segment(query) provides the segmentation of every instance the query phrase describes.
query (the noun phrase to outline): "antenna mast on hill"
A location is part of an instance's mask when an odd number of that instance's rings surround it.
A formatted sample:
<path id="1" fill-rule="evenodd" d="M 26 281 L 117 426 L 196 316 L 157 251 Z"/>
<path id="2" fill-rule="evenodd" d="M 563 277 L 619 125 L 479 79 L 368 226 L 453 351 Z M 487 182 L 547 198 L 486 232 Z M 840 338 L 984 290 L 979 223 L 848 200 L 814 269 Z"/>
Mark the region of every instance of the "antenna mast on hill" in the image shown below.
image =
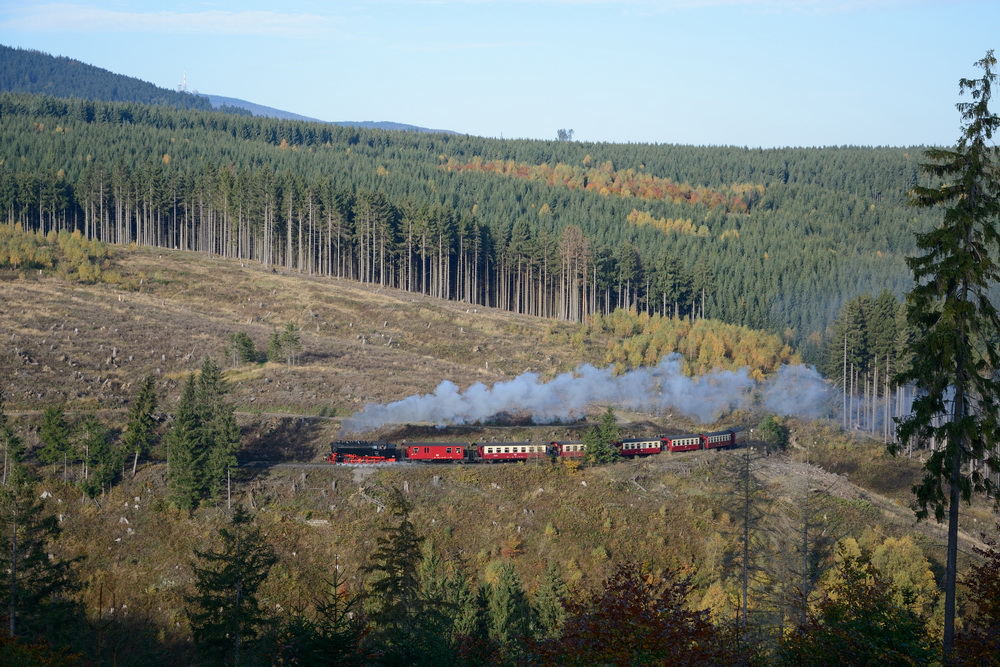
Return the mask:
<path id="1" fill-rule="evenodd" d="M 186 77 L 186 70 L 183 73 L 182 83 L 178 84 L 177 88 L 178 92 L 187 92 Z"/>

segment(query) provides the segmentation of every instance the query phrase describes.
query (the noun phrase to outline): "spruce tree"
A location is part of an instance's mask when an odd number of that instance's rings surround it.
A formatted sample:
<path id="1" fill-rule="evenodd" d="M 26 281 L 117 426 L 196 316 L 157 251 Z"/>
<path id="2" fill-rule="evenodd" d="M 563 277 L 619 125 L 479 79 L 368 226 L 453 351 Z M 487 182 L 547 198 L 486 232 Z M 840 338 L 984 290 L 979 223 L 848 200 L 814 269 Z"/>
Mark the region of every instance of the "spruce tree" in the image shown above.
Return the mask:
<path id="1" fill-rule="evenodd" d="M 87 473 L 81 483 L 84 490 L 91 498 L 98 495 L 117 480 L 124 461 L 123 450 L 113 442 L 111 430 L 100 422 L 93 413 L 84 416 L 77 428 L 79 436 L 78 445 L 81 456 L 85 462 Z"/>
<path id="2" fill-rule="evenodd" d="M 50 464 L 64 461 L 71 450 L 71 430 L 65 418 L 65 409 L 62 403 L 47 406 L 43 414 L 42 421 L 39 431 L 39 438 L 42 444 L 39 454 L 39 458 L 43 463 Z"/>
<path id="3" fill-rule="evenodd" d="M 190 375 L 184 387 L 173 425 L 166 435 L 169 460 L 169 481 L 170 499 L 183 509 L 192 510 L 203 500 L 218 498 L 224 486 L 228 470 L 236 465 L 235 455 L 240 443 L 240 430 L 236 422 L 233 408 L 225 398 L 227 387 L 219 367 L 207 357 L 198 376 Z"/>
<path id="4" fill-rule="evenodd" d="M 280 337 L 281 349 L 284 353 L 287 365 L 291 367 L 296 363 L 298 355 L 301 350 L 301 331 L 294 323 L 288 322 Z"/>
<path id="5" fill-rule="evenodd" d="M 344 581 L 338 564 L 332 569 L 332 578 L 326 582 L 325 594 L 313 601 L 313 613 L 296 612 L 291 619 L 285 623 L 280 635 L 278 654 L 272 664 L 333 665 L 340 667 L 360 666 L 366 663 L 359 646 L 364 630 L 360 617 L 360 600 L 358 596 L 344 590 Z"/>
<path id="6" fill-rule="evenodd" d="M 550 639 L 558 637 L 566 618 L 565 604 L 568 594 L 566 585 L 560 574 L 558 566 L 555 561 L 551 561 L 547 566 L 540 585 L 532 599 L 532 603 L 536 625 L 535 637 L 539 639 Z"/>
<path id="7" fill-rule="evenodd" d="M 936 439 L 944 444 L 925 461 L 923 478 L 915 487 L 918 518 L 948 519 L 948 538 L 946 547 L 944 652 L 947 660 L 954 638 L 959 516 L 961 501 L 969 502 L 974 492 L 991 492 L 995 486 L 989 474 L 1000 472 L 997 444 L 1000 439 L 1000 382 L 996 379 L 1000 361 L 996 340 L 1000 319 L 988 292 L 1000 279 L 997 262 L 1000 243 L 997 221 L 1000 216 L 1000 186 L 996 148 L 991 139 L 1000 126 L 1000 118 L 989 110 L 996 60 L 991 50 L 975 65 L 983 69 L 982 78 L 960 80 L 960 93 L 969 92 L 973 101 L 957 104 L 964 123 L 957 147 L 926 150 L 924 171 L 942 182 L 938 187 L 914 187 L 912 203 L 918 207 L 944 209 L 942 223 L 917 237 L 917 248 L 924 253 L 907 259 L 916 284 L 907 296 L 907 316 L 916 333 L 910 347 L 913 354 L 910 368 L 898 377 L 900 383 L 914 383 L 919 391 L 911 416 L 899 421 L 899 441 Z"/>
<path id="8" fill-rule="evenodd" d="M 531 610 L 520 578 L 512 562 L 504 561 L 499 564 L 496 574 L 496 580 L 489 589 L 487 608 L 488 629 L 490 638 L 507 649 L 513 648 L 515 643 L 524 639 L 529 635 L 531 624 Z"/>
<path id="9" fill-rule="evenodd" d="M 282 341 L 282 335 L 277 331 L 272 331 L 265 354 L 267 361 L 272 362 L 278 362 L 285 359 L 284 345 Z"/>
<path id="10" fill-rule="evenodd" d="M 135 475 L 139 458 L 147 454 L 151 448 L 156 438 L 156 425 L 155 414 L 157 407 L 157 398 L 155 390 L 155 381 L 153 376 L 147 376 L 140 384 L 129 415 L 123 439 L 124 450 L 133 454 L 132 476 Z"/>
<path id="11" fill-rule="evenodd" d="M 447 580 L 445 590 L 445 601 L 452 615 L 451 635 L 453 645 L 478 636 L 480 625 L 480 610 L 478 591 L 462 568 L 456 568 L 455 572 Z"/>
<path id="12" fill-rule="evenodd" d="M 766 416 L 758 425 L 757 429 L 760 440 L 764 442 L 769 450 L 778 451 L 782 451 L 788 446 L 789 440 L 789 430 L 782 420 L 775 415 L 771 414 Z"/>
<path id="13" fill-rule="evenodd" d="M 233 509 L 229 524 L 219 529 L 219 548 L 205 551 L 194 550 L 197 562 L 193 564 L 195 593 L 185 598 L 197 652 L 206 664 L 240 664 L 270 620 L 258 597 L 258 591 L 277 559 L 272 548 L 248 511 L 242 505 Z"/>
<path id="14" fill-rule="evenodd" d="M 246 332 L 236 332 L 227 337 L 227 341 L 224 351 L 229 357 L 233 365 L 237 366 L 246 363 L 254 363 L 258 362 L 260 356 L 253 340 Z"/>
<path id="15" fill-rule="evenodd" d="M 236 456 L 240 441 L 240 429 L 236 422 L 233 406 L 225 399 L 228 388 L 218 365 L 206 357 L 198 379 L 196 395 L 200 422 L 202 445 L 205 451 L 205 463 L 200 484 L 204 497 L 217 499 L 223 489 L 228 470 L 237 465 Z"/>
<path id="16" fill-rule="evenodd" d="M 600 425 L 590 427 L 584 434 L 585 454 L 585 460 L 589 463 L 601 464 L 615 462 L 621 457 L 615 444 L 621 437 L 613 409 L 609 406 L 601 417 Z"/>
<path id="17" fill-rule="evenodd" d="M 203 495 L 200 480 L 200 470 L 203 466 L 205 455 L 201 442 L 200 423 L 196 401 L 196 383 L 193 375 L 189 375 L 183 389 L 179 404 L 174 416 L 173 423 L 166 437 L 168 452 L 168 498 L 180 508 L 190 511 L 194 509 Z"/>
<path id="18" fill-rule="evenodd" d="M 760 476 L 759 455 L 748 446 L 725 460 L 723 473 L 726 483 L 731 489 L 722 502 L 722 509 L 730 515 L 733 528 L 732 541 L 725 557 L 727 567 L 739 590 L 739 613 L 737 619 L 737 628 L 740 633 L 746 633 L 750 623 L 749 614 L 750 609 L 761 606 L 750 600 L 753 595 L 759 597 L 759 581 L 764 562 L 768 559 L 768 547 L 762 535 L 762 525 L 769 501 L 765 486 Z"/>
<path id="19" fill-rule="evenodd" d="M 421 546 L 423 542 L 409 518 L 409 505 L 397 491 L 390 501 L 392 515 L 397 523 L 389 529 L 386 535 L 378 538 L 376 547 L 362 571 L 371 578 L 367 588 L 366 609 L 370 623 L 370 632 L 365 643 L 376 664 L 387 665 L 436 665 L 447 659 L 449 649 L 447 638 L 450 633 L 438 601 L 429 599 L 421 589 L 418 568 L 421 558 Z"/>

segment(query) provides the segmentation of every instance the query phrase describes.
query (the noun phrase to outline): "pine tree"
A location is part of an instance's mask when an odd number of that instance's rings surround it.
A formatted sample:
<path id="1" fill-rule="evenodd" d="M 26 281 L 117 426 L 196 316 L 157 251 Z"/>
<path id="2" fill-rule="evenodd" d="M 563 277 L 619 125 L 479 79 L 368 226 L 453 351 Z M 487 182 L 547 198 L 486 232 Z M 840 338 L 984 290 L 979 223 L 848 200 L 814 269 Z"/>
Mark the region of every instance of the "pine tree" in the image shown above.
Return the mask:
<path id="1" fill-rule="evenodd" d="M 531 624 L 531 610 L 519 576 L 512 562 L 502 561 L 496 571 L 496 580 L 489 589 L 487 605 L 487 618 L 489 637 L 505 648 L 512 649 L 517 641 L 521 641 L 529 635 Z"/>
<path id="2" fill-rule="evenodd" d="M 566 618 L 565 604 L 568 594 L 566 585 L 560 574 L 556 561 L 550 561 L 543 576 L 542 580 L 532 599 L 532 605 L 537 628 L 534 634 L 539 639 L 552 639 L 558 637 Z"/>
<path id="3" fill-rule="evenodd" d="M 285 624 L 280 636 L 278 654 L 272 664 L 333 665 L 340 667 L 360 666 L 365 664 L 365 660 L 359 648 L 364 629 L 360 617 L 360 600 L 357 596 L 346 591 L 339 563 L 332 569 L 332 578 L 325 582 L 326 590 L 324 595 L 314 600 L 312 614 L 297 613 Z"/>
<path id="4" fill-rule="evenodd" d="M 151 449 L 156 437 L 156 425 L 155 414 L 157 407 L 157 397 L 155 391 L 155 381 L 153 376 L 146 376 L 139 386 L 135 400 L 130 410 L 125 432 L 123 438 L 123 446 L 125 451 L 134 453 L 133 460 L 132 475 L 135 475 L 139 458 L 147 454 Z"/>
<path id="5" fill-rule="evenodd" d="M 365 641 L 377 665 L 439 665 L 448 653 L 447 637 L 449 632 L 438 604 L 425 596 L 421 588 L 417 569 L 421 559 L 421 539 L 409 518 L 409 505 L 398 491 L 390 501 L 392 513 L 397 522 L 386 535 L 378 538 L 376 547 L 362 571 L 371 577 L 366 596 L 366 609 L 370 623 L 370 633 Z"/>
<path id="6" fill-rule="evenodd" d="M 39 431 L 39 438 L 43 446 L 39 453 L 39 458 L 43 463 L 50 464 L 64 461 L 64 458 L 71 452 L 70 427 L 66 421 L 64 405 L 60 403 L 48 406 L 43 413 L 42 421 Z"/>
<path id="7" fill-rule="evenodd" d="M 620 459 L 620 455 L 616 445 L 621 436 L 613 409 L 609 406 L 601 417 L 600 425 L 590 427 L 584 434 L 583 440 L 585 445 L 585 459 L 588 463 L 601 464 L 614 462 Z"/>
<path id="8" fill-rule="evenodd" d="M 184 386 L 178 407 L 175 413 L 173 423 L 166 437 L 168 452 L 168 498 L 180 508 L 192 511 L 204 494 L 200 482 L 200 471 L 204 464 L 205 453 L 202 446 L 200 430 L 200 423 L 196 401 L 196 382 L 192 373 L 188 378 Z"/>
<path id="9" fill-rule="evenodd" d="M 286 362 L 290 367 L 296 364 L 298 355 L 301 350 L 301 332 L 294 323 L 288 322 L 280 337 L 281 345 L 281 349 L 285 356 Z"/>
<path id="10" fill-rule="evenodd" d="M 206 357 L 197 380 L 192 373 L 185 384 L 173 424 L 166 437 L 169 455 L 169 472 L 168 483 L 171 500 L 183 509 L 192 510 L 203 500 L 219 498 L 229 469 L 237 464 L 235 456 L 240 441 L 240 430 L 236 422 L 233 407 L 226 400 L 227 386 L 217 365 Z"/>
<path id="11" fill-rule="evenodd" d="M 915 488 L 919 519 L 933 514 L 939 522 L 948 516 L 948 540 L 946 549 L 944 653 L 948 659 L 954 637 L 959 515 L 961 501 L 969 501 L 974 492 L 990 492 L 995 486 L 989 474 L 1000 472 L 997 444 L 1000 439 L 1000 383 L 996 375 L 1000 362 L 996 339 L 1000 319 L 988 293 L 1000 278 L 997 262 L 1000 237 L 996 224 L 1000 214 L 1000 185 L 996 147 L 989 143 L 1000 125 L 1000 118 L 989 110 L 996 60 L 991 51 L 975 65 L 983 69 L 983 78 L 960 80 L 960 93 L 969 92 L 973 101 L 957 104 L 965 125 L 955 149 L 929 149 L 924 155 L 931 161 L 922 168 L 943 182 L 940 186 L 913 188 L 914 206 L 944 208 L 943 223 L 917 238 L 917 246 L 924 254 L 907 259 L 916 284 L 907 296 L 908 319 L 917 332 L 911 346 L 911 367 L 897 379 L 901 383 L 913 382 L 919 390 L 911 416 L 899 421 L 899 441 L 937 439 L 945 444 L 926 460 L 923 479 Z"/>
<path id="12" fill-rule="evenodd" d="M 219 546 L 217 550 L 195 551 L 197 562 L 192 565 L 195 577 L 195 594 L 185 598 L 197 652 L 206 664 L 240 664 L 269 620 L 257 596 L 258 591 L 277 559 L 272 548 L 248 511 L 240 505 L 233 509 L 229 524 L 219 529 Z"/>

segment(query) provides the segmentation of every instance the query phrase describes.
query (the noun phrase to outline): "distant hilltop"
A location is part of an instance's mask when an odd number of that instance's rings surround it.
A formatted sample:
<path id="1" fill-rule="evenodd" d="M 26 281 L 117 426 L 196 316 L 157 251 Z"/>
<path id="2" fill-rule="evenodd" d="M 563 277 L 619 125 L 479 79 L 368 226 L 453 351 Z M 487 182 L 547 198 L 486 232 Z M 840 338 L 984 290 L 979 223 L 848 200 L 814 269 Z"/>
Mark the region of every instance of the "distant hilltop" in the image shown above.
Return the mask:
<path id="1" fill-rule="evenodd" d="M 252 115 L 282 119 L 329 123 L 335 125 L 374 129 L 394 130 L 429 133 L 459 134 L 450 130 L 432 129 L 401 123 L 389 121 L 329 121 L 313 118 L 235 98 L 213 95 L 201 94 L 207 98 L 215 109 L 230 107 L 249 111 Z"/>
<path id="2" fill-rule="evenodd" d="M 35 94 L 44 94 L 62 98 L 72 97 L 113 102 L 134 102 L 143 104 L 164 105 L 182 109 L 211 110 L 289 120 L 327 123 L 344 126 L 416 132 L 458 134 L 452 131 L 430 129 L 412 125 L 388 121 L 325 121 L 235 98 L 200 93 L 187 90 L 186 83 L 177 90 L 166 89 L 136 78 L 114 73 L 67 57 L 55 56 L 39 51 L 0 45 L 0 91 Z"/>

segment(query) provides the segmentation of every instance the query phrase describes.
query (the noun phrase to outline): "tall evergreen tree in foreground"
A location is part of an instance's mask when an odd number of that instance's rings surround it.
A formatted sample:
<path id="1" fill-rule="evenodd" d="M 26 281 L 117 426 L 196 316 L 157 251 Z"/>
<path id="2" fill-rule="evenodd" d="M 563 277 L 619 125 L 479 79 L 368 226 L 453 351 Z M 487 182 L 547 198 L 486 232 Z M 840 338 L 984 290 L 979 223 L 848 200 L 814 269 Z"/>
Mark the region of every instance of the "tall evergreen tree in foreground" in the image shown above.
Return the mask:
<path id="1" fill-rule="evenodd" d="M 395 492 L 390 500 L 391 511 L 398 524 L 389 528 L 386 535 L 378 538 L 376 547 L 362 571 L 371 578 L 365 603 L 370 625 L 365 647 L 372 656 L 370 664 L 389 665 L 441 665 L 450 662 L 448 639 L 450 632 L 440 600 L 430 597 L 421 585 L 418 566 L 421 561 L 421 538 L 409 517 L 409 506 L 401 494 Z"/>
<path id="2" fill-rule="evenodd" d="M 533 613 L 536 623 L 535 635 L 542 639 L 552 639 L 558 637 L 566 620 L 565 602 L 568 598 L 568 590 L 555 561 L 550 561 L 547 566 L 541 582 L 532 599 Z"/>
<path id="3" fill-rule="evenodd" d="M 186 599 L 195 645 L 205 664 L 240 664 L 247 650 L 257 638 L 268 620 L 256 593 L 277 560 L 272 548 L 248 511 L 240 505 L 233 510 L 229 524 L 219 530 L 220 547 L 216 550 L 194 551 L 199 563 L 194 565 L 196 594 Z"/>
<path id="4" fill-rule="evenodd" d="M 947 509 L 948 533 L 945 584 L 944 652 L 947 660 L 954 639 L 957 548 L 960 501 L 969 501 L 973 492 L 991 491 L 994 485 L 989 473 L 1000 471 L 996 445 L 1000 439 L 998 416 L 1000 353 L 996 347 L 1000 321 L 987 291 L 1000 280 L 997 262 L 1000 240 L 996 225 L 1000 212 L 1000 184 L 998 180 L 996 147 L 990 143 L 1000 121 L 989 109 L 996 60 L 991 50 L 975 65 L 983 69 L 982 78 L 960 80 L 960 93 L 969 92 L 973 101 L 957 104 L 963 120 L 962 134 L 955 149 L 930 149 L 924 154 L 931 162 L 922 166 L 925 172 L 940 180 L 940 186 L 913 188 L 912 203 L 919 207 L 943 207 L 943 223 L 917 238 L 917 246 L 924 254 L 907 259 L 916 284 L 907 297 L 908 319 L 917 332 L 911 346 L 913 365 L 898 378 L 915 384 L 919 391 L 911 416 L 900 421 L 900 443 L 910 438 L 938 440 L 943 445 L 926 460 L 922 481 L 914 487 L 920 519 L 932 513 L 941 522 Z"/>
<path id="5" fill-rule="evenodd" d="M 325 592 L 313 600 L 312 611 L 298 610 L 283 624 L 276 657 L 271 664 L 292 665 L 333 665 L 344 667 L 367 664 L 365 657 L 359 650 L 359 645 L 364 633 L 360 612 L 360 598 L 346 590 L 343 576 L 338 562 L 332 570 L 331 579 L 325 581 Z"/>

